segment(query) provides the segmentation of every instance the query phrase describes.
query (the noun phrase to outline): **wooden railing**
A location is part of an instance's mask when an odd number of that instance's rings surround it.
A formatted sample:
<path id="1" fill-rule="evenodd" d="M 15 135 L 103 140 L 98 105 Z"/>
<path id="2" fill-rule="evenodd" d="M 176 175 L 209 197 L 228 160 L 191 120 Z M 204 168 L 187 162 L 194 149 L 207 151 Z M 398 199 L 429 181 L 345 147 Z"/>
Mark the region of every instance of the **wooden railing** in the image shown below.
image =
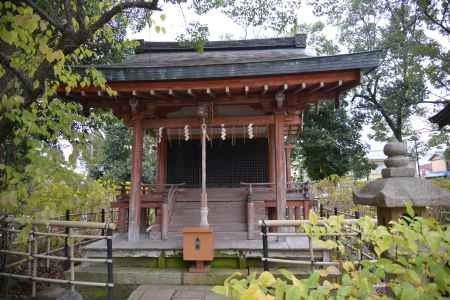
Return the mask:
<path id="1" fill-rule="evenodd" d="M 68 285 L 73 292 L 76 286 L 105 287 L 107 292 L 106 299 L 112 300 L 113 277 L 112 244 L 112 232 L 115 228 L 114 224 L 110 223 L 67 221 L 54 220 L 46 221 L 31 221 L 31 231 L 22 219 L 8 217 L 0 219 L 0 277 L 31 281 L 31 297 L 35 298 L 37 294 L 37 282 L 55 284 Z M 106 264 L 107 278 L 106 282 L 81 281 L 75 279 L 75 265 L 84 262 Z M 75 247 L 99 240 L 106 240 L 107 254 L 105 258 L 87 258 L 75 256 Z M 50 269 L 50 261 L 63 262 L 69 273 L 69 279 L 55 278 Z M 64 239 L 64 247 L 50 248 L 49 238 Z M 21 233 L 28 233 L 28 238 L 24 243 L 17 239 Z M 46 261 L 46 272 L 42 272 L 39 261 Z M 42 239 L 47 239 L 47 243 L 41 243 Z M 93 229 L 102 233 L 92 233 Z M 10 258 L 16 258 L 12 263 Z M 81 229 L 87 233 L 80 233 Z M 19 244 L 25 244 L 22 248 Z M 6 282 L 6 291 L 8 291 L 7 284 Z M 60 232 L 61 228 L 65 230 Z"/>
<path id="2" fill-rule="evenodd" d="M 148 221 L 146 217 L 151 213 L 150 209 L 154 209 L 154 221 L 160 224 L 161 235 L 165 238 L 169 222 L 174 210 L 177 195 L 181 186 L 185 185 L 185 183 L 180 183 L 178 184 L 141 184 L 141 209 L 146 210 L 141 214 L 144 216 L 142 221 L 146 226 L 147 231 L 151 231 L 155 223 L 147 222 Z M 118 223 L 120 231 L 126 231 L 127 216 L 126 211 L 129 207 L 130 191 L 130 183 L 126 183 L 119 186 L 116 190 L 118 194 L 118 201 L 112 204 L 112 207 L 119 210 L 118 215 Z"/>
<path id="3" fill-rule="evenodd" d="M 277 206 L 275 191 L 275 183 L 251 183 L 241 182 L 241 185 L 246 187 L 248 192 L 247 214 L 248 234 L 248 239 L 258 238 L 256 226 L 258 221 L 262 218 L 268 218 L 272 219 L 276 218 L 275 214 Z M 286 188 L 286 214 L 285 218 L 294 220 L 307 219 L 309 218 L 309 212 L 313 206 L 313 200 L 310 193 L 310 184 L 307 182 L 302 183 L 294 182 L 288 182 Z M 261 211 L 261 208 L 265 208 L 265 216 L 260 213 L 257 214 L 257 210 Z"/>
<path id="4" fill-rule="evenodd" d="M 180 187 L 186 184 L 185 183 L 182 183 L 178 184 L 171 184 L 168 192 L 167 199 L 168 206 L 169 212 L 169 223 L 175 209 L 176 200 L 177 194 L 179 190 L 179 186 Z"/>
<path id="5" fill-rule="evenodd" d="M 176 198 L 179 191 L 179 187 L 185 185 L 185 183 L 180 183 L 178 184 L 155 184 L 154 186 L 158 188 L 159 191 L 167 191 L 167 196 L 165 200 L 161 206 L 161 216 L 160 223 L 161 237 L 162 241 L 167 239 L 168 229 L 169 224 L 174 211 L 175 210 Z"/>
<path id="6" fill-rule="evenodd" d="M 249 194 L 259 191 L 270 191 L 274 189 L 275 185 L 275 183 L 251 183 L 241 182 L 240 184 L 243 186 L 247 187 L 248 191 Z"/>

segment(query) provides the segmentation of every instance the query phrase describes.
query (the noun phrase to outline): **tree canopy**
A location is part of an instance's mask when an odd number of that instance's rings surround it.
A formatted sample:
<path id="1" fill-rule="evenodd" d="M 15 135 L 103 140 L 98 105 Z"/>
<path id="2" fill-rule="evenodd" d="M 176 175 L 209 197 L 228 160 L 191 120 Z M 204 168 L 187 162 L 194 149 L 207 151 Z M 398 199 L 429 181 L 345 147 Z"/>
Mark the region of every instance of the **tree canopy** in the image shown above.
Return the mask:
<path id="1" fill-rule="evenodd" d="M 377 0 L 360 0 L 356 1 L 344 0 L 335 1 L 325 0 L 311 2 L 317 16 L 325 16 L 330 24 L 337 26 L 339 35 L 339 42 L 350 52 L 380 49 L 384 50 L 384 57 L 382 65 L 364 78 L 362 84 L 353 95 L 353 105 L 358 109 L 371 125 L 375 132 L 374 138 L 378 140 L 386 140 L 390 135 L 401 141 L 411 128 L 409 123 L 411 116 L 423 115 L 425 111 L 423 104 L 430 100 L 432 88 L 448 89 L 449 77 L 449 53 L 442 44 L 429 36 L 426 30 L 435 30 L 439 28 L 442 34 L 448 35 L 445 29 L 448 23 L 449 12 L 444 1 L 424 1 L 402 0 L 395 1 Z M 426 16 L 433 15 L 432 19 Z"/>
<path id="2" fill-rule="evenodd" d="M 365 147 L 360 141 L 360 132 L 362 125 L 357 118 L 349 117 L 344 108 L 336 112 L 334 105 L 327 103 L 322 103 L 318 115 L 312 107 L 306 112 L 303 133 L 301 137 L 298 141 L 297 153 L 302 161 L 309 177 L 313 180 L 318 180 L 326 178 L 332 175 L 342 176 L 347 175 L 351 172 L 355 178 L 365 177 L 369 174 L 371 167 L 366 157 Z"/>

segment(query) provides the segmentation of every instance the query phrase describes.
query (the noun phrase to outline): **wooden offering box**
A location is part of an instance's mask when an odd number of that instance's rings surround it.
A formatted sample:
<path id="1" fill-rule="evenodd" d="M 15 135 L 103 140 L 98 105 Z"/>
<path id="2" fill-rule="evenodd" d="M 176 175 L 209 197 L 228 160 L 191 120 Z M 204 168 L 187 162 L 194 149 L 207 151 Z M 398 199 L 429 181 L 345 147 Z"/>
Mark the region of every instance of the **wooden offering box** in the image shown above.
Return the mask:
<path id="1" fill-rule="evenodd" d="M 187 227 L 183 229 L 183 259 L 187 261 L 195 261 L 197 266 L 189 268 L 191 272 L 207 272 L 208 270 L 204 265 L 204 261 L 212 261 L 214 257 L 214 237 L 212 229 L 208 227 Z"/>

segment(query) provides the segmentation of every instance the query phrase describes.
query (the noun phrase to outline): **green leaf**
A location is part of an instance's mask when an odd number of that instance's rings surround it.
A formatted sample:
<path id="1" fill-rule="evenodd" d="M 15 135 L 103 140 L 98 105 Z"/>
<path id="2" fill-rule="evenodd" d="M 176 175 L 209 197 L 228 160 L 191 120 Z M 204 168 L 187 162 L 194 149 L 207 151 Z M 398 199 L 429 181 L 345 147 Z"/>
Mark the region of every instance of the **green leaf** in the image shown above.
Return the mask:
<path id="1" fill-rule="evenodd" d="M 311 224 L 313 225 L 317 225 L 318 223 L 318 216 L 313 212 L 315 211 L 311 210 L 309 212 L 309 219 Z"/>
<path id="2" fill-rule="evenodd" d="M 301 290 L 300 288 L 295 286 L 292 286 L 288 288 L 286 294 L 286 300 L 296 300 L 301 299 L 302 296 L 305 297 L 306 297 L 306 295 L 302 295 Z"/>
<path id="3" fill-rule="evenodd" d="M 215 286 L 210 290 L 216 294 L 228 297 L 229 295 L 230 297 L 229 290 L 224 286 Z"/>
<path id="4" fill-rule="evenodd" d="M 406 210 L 406 212 L 412 219 L 415 215 L 415 213 L 413 208 L 411 202 L 407 202 L 405 206 Z"/>

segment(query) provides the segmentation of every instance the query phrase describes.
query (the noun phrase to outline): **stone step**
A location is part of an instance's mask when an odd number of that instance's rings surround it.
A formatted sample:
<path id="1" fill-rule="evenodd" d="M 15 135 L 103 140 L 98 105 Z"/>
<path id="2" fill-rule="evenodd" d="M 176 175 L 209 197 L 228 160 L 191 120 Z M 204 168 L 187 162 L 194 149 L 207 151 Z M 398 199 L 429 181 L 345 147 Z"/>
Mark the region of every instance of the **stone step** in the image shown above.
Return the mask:
<path id="1" fill-rule="evenodd" d="M 214 232 L 214 238 L 217 240 L 246 240 L 247 238 L 247 232 L 233 232 L 222 231 L 218 232 Z M 169 240 L 172 239 L 180 239 L 183 237 L 183 233 L 178 231 L 174 232 L 169 231 L 167 236 Z M 150 234 L 150 239 L 154 239 L 157 240 L 161 239 L 161 233 L 156 231 L 152 231 Z"/>
<path id="2" fill-rule="evenodd" d="M 208 205 L 208 210 L 211 211 L 228 209 L 237 210 L 246 209 L 246 205 L 238 204 L 234 203 L 230 202 L 232 203 L 222 203 L 219 205 Z M 189 211 L 195 210 L 199 211 L 200 209 L 200 204 L 188 204 L 188 205 L 181 203 L 176 203 L 175 206 L 175 212 L 182 210 L 191 210 Z"/>
<path id="3" fill-rule="evenodd" d="M 245 223 L 248 221 L 243 217 L 236 216 L 225 218 L 227 217 L 218 217 L 214 218 L 210 216 L 208 218 L 208 222 L 211 224 L 216 224 L 237 223 Z M 183 225 L 190 226 L 193 224 L 198 224 L 200 221 L 200 216 L 193 217 L 189 217 L 185 216 L 186 217 L 172 217 L 172 218 L 169 224 L 178 224 Z"/>
<path id="4" fill-rule="evenodd" d="M 120 290 L 129 287 L 128 295 L 139 285 L 143 284 L 168 286 L 179 285 L 190 286 L 207 285 L 211 286 L 216 285 L 223 285 L 224 280 L 232 274 L 238 272 L 247 275 L 248 269 L 224 269 L 210 268 L 209 273 L 190 273 L 185 269 L 165 269 L 142 267 L 123 267 L 115 266 L 113 270 L 114 274 L 114 287 L 113 291 L 114 295 L 114 299 L 127 299 L 127 297 L 116 298 Z M 107 277 L 106 268 L 102 266 L 93 266 L 88 266 L 76 267 L 76 277 L 78 280 L 107 282 Z M 308 277 L 310 274 L 309 266 L 302 268 L 291 268 L 288 269 L 300 279 Z M 339 274 L 330 274 L 321 280 L 334 281 Z M 249 272 L 255 272 L 259 275 L 263 270 L 260 268 L 249 268 Z M 277 277 L 281 274 L 276 270 L 277 268 L 270 269 Z M 91 298 L 87 295 L 83 295 L 85 299 L 96 299 L 93 297 Z M 104 291 L 104 288 L 98 288 L 98 291 Z M 66 277 L 71 276 L 66 271 Z M 199 298 L 187 298 L 192 300 Z M 145 298 L 149 300 L 154 298 Z"/>
<path id="5" fill-rule="evenodd" d="M 213 229 L 214 232 L 224 232 L 228 231 L 228 232 L 232 231 L 245 232 L 247 231 L 247 224 L 243 223 L 222 223 L 218 224 L 210 223 L 210 225 Z M 193 223 L 188 225 L 184 224 L 169 224 L 169 226 L 168 230 L 174 232 L 179 231 L 181 233 L 184 227 L 193 226 L 198 226 L 198 221 L 197 223 Z M 153 231 L 160 231 L 160 225 L 154 225 L 152 228 Z"/>
<path id="6" fill-rule="evenodd" d="M 243 240 L 247 239 L 247 232 L 230 232 L 224 231 L 222 232 L 214 232 L 214 237 L 215 239 L 226 240 Z M 183 232 L 169 232 L 168 234 L 168 238 L 181 238 L 183 234 L 181 233 Z"/>

